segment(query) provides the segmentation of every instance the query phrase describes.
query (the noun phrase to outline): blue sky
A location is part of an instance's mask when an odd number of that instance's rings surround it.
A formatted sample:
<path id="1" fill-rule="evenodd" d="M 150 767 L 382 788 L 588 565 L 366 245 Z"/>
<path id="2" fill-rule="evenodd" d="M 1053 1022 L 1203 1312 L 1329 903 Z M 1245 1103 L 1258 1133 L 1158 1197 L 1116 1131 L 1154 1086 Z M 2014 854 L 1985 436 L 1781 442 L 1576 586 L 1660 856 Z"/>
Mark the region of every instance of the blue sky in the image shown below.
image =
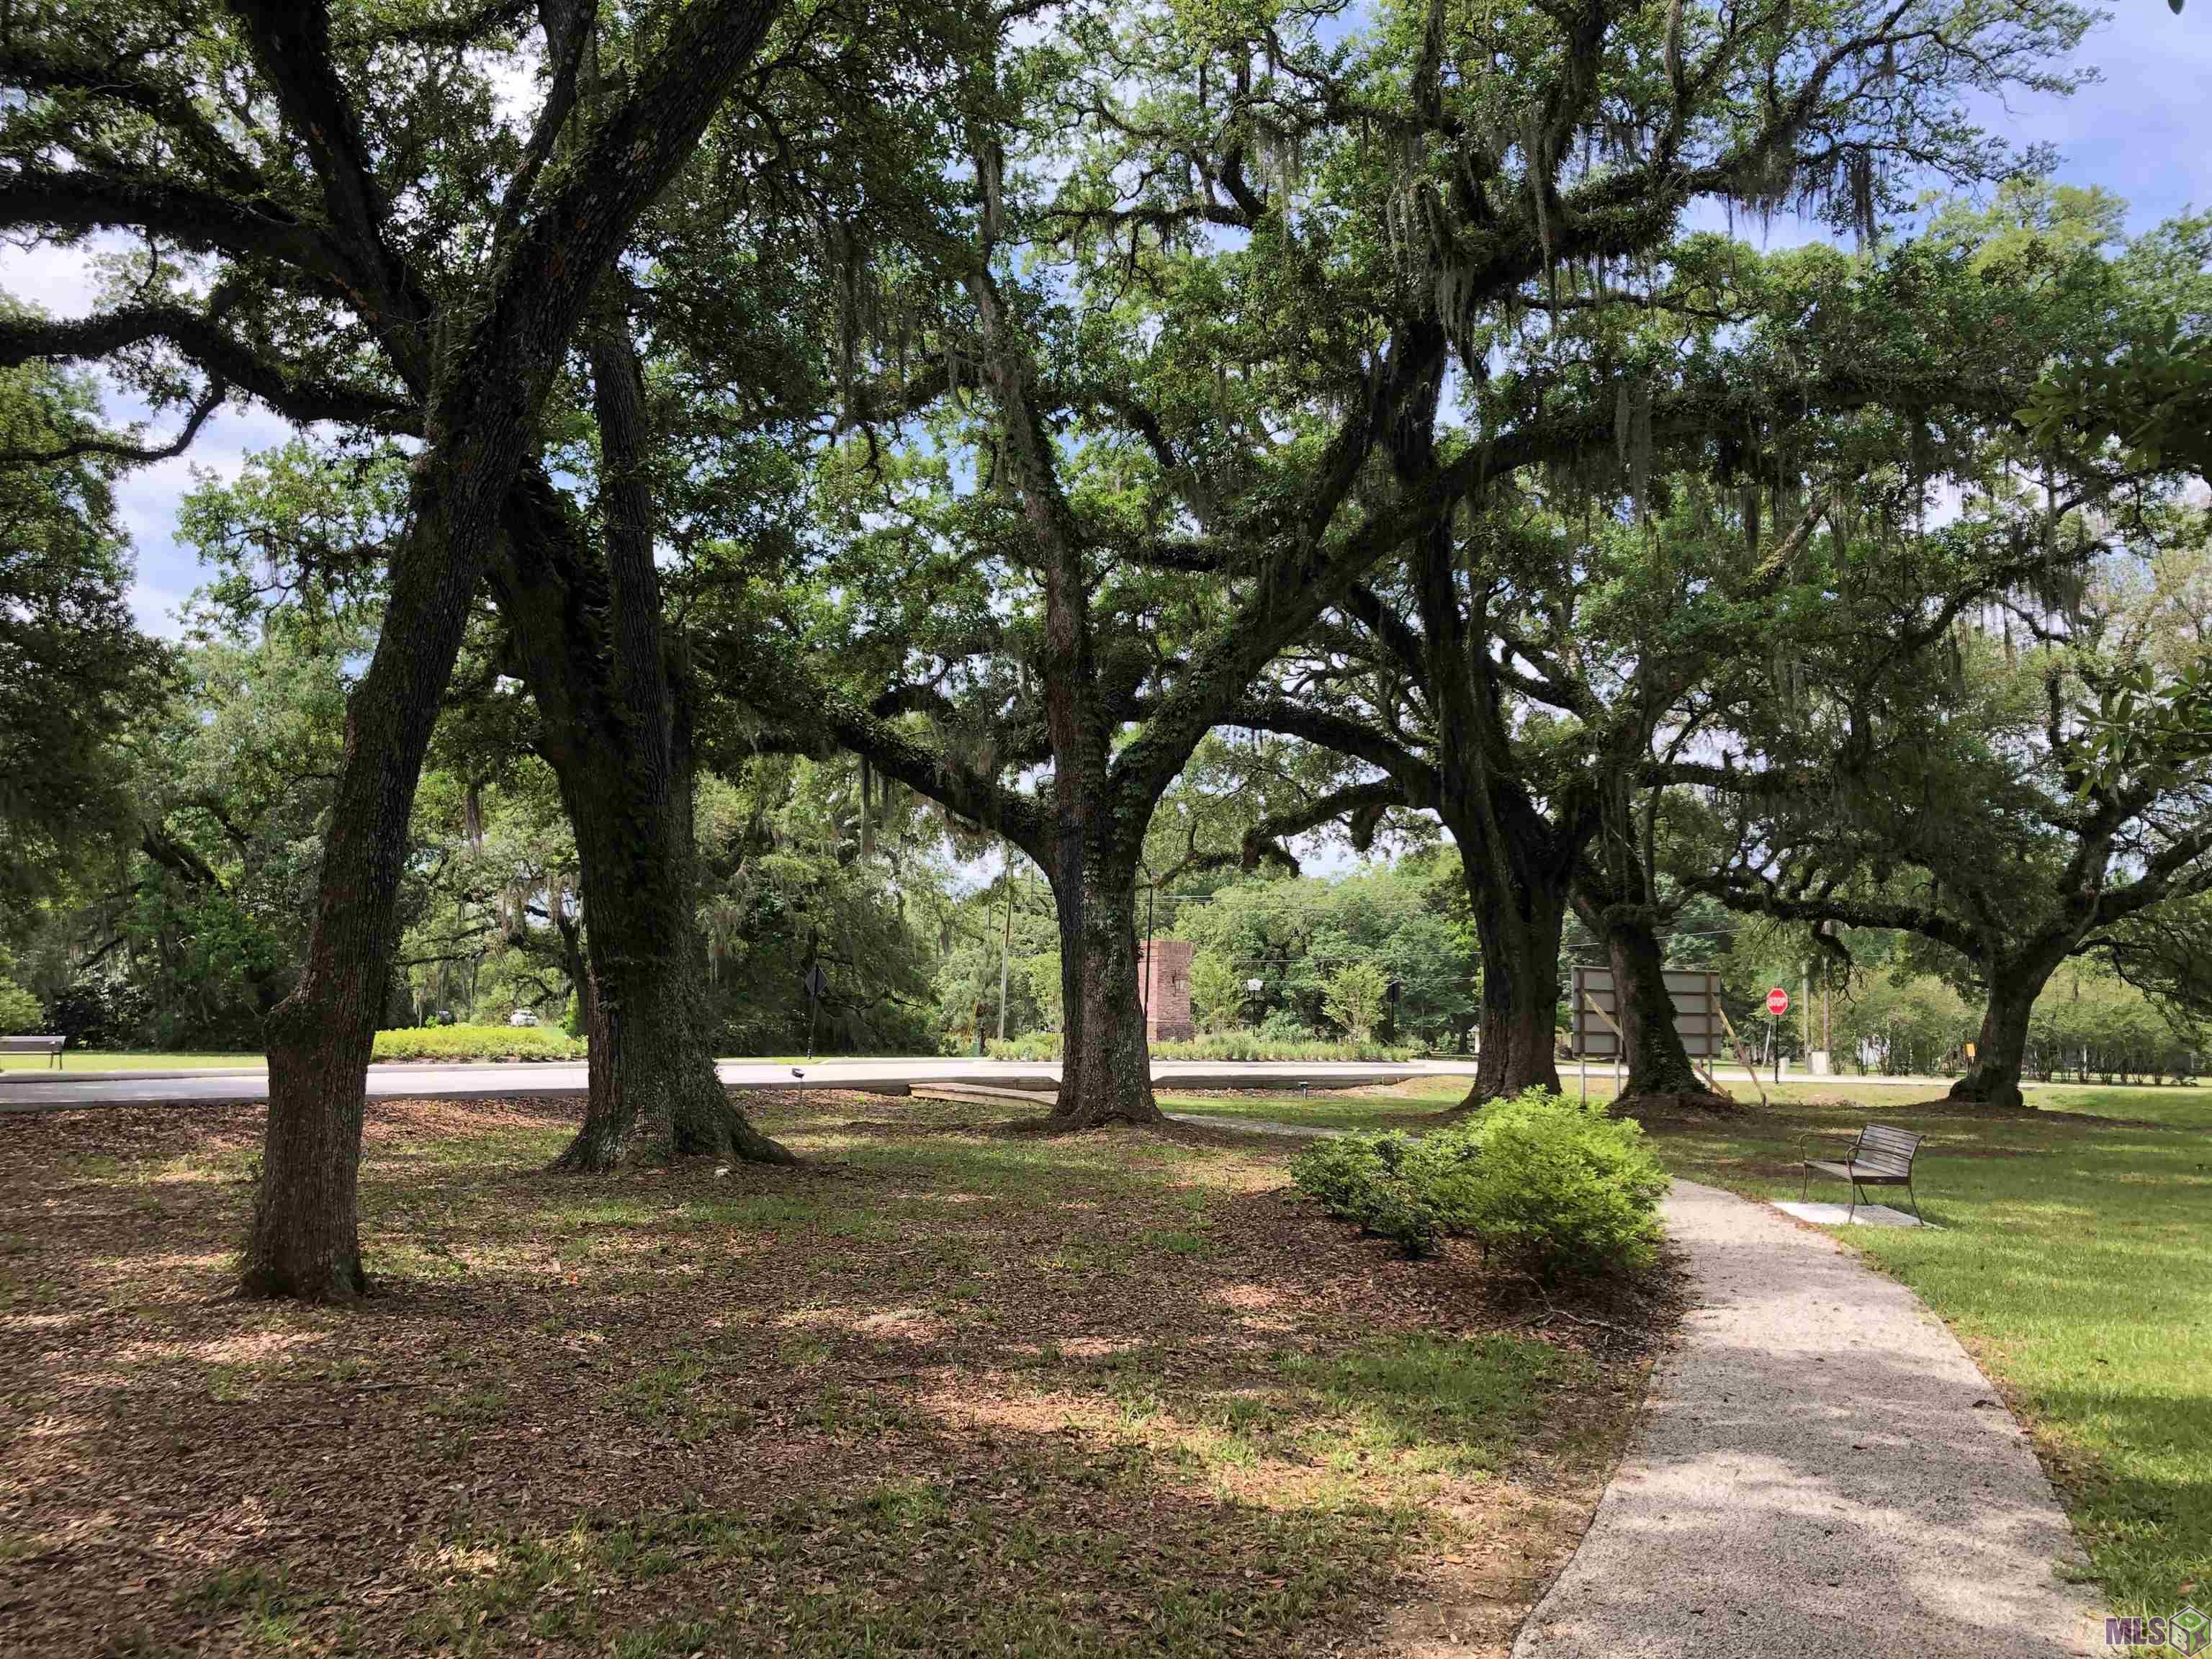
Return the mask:
<path id="1" fill-rule="evenodd" d="M 1985 112 L 1989 125 L 2018 143 L 2050 143 L 2060 149 L 2059 177 L 2069 183 L 2100 185 L 2130 201 L 2131 228 L 2140 230 L 2191 207 L 2212 205 L 2212 0 L 2194 0 L 2184 15 L 2173 16 L 2163 0 L 2123 0 L 2085 43 L 2079 61 L 2097 69 L 2102 79 L 2068 99 L 2028 98 Z M 209 422 L 190 456 L 139 471 L 124 481 L 120 493 L 126 524 L 137 551 L 138 579 L 133 599 L 143 626 L 157 632 L 174 632 L 173 611 L 203 578 L 193 555 L 173 538 L 177 503 L 197 468 L 234 477 L 248 453 L 283 443 L 289 429 L 266 412 L 227 410 Z M 0 247 L 0 288 L 62 314 L 82 313 L 89 306 L 81 256 L 69 252 Z M 145 412 L 118 398 L 112 412 L 125 420 Z M 1778 223 L 1777 240 L 1792 233 Z"/>

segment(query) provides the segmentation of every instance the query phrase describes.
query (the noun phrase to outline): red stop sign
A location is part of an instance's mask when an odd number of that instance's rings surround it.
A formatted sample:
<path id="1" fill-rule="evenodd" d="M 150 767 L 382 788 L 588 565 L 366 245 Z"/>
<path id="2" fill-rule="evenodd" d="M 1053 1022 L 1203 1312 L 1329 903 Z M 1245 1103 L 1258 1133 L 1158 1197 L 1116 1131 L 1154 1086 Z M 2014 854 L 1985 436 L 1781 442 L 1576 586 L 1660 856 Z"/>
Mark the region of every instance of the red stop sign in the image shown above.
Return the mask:
<path id="1" fill-rule="evenodd" d="M 1790 1006 L 1790 998 L 1785 988 L 1777 987 L 1771 989 L 1765 997 L 1765 1006 L 1770 1014 L 1778 1017 L 1785 1014 Z"/>

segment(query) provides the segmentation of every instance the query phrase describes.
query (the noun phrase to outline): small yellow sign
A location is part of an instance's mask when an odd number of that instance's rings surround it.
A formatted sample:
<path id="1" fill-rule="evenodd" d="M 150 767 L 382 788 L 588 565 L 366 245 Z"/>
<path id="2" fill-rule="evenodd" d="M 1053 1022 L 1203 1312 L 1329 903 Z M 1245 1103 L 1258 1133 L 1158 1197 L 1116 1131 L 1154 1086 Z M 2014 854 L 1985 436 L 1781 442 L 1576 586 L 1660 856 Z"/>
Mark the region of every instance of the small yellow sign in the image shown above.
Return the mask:
<path id="1" fill-rule="evenodd" d="M 1966 1055 L 1971 1062 L 1976 1056 L 1977 1049 L 1975 1042 L 1970 1042 L 1965 1045 Z"/>

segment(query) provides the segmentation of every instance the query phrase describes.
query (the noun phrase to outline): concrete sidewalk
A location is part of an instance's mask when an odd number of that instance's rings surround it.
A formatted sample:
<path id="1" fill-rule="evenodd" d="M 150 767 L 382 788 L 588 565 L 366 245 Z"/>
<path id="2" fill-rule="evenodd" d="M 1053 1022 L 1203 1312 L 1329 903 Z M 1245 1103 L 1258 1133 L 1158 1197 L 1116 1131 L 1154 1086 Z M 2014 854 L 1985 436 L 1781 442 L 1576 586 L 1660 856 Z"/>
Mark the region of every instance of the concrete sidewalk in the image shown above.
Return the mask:
<path id="1" fill-rule="evenodd" d="M 1678 1181 L 1663 1210 L 1669 1233 L 1686 1251 L 1695 1302 L 1681 1341 L 1656 1370 L 1644 1420 L 1577 1553 L 1521 1630 L 1514 1659 L 1904 1659 L 1935 1654 L 2000 1653 L 2020 1659 L 2071 1659 L 2106 1651 L 2093 1599 L 2058 1575 L 2080 1555 L 2032 1448 L 1996 1393 L 1953 1336 L 1904 1285 L 1875 1272 L 1836 1241 L 1730 1194 Z"/>

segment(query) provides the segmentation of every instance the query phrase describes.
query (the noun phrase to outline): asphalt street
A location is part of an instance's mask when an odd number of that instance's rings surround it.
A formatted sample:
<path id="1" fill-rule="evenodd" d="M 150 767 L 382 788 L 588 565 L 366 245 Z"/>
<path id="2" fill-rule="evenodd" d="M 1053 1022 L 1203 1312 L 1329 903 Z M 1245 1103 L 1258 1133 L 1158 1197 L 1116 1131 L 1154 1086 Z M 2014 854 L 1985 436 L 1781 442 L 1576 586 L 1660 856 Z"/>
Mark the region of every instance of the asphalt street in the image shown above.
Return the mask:
<path id="1" fill-rule="evenodd" d="M 263 1100 L 267 1095 L 266 1072 L 256 1067 L 113 1072 L 0 1071 L 0 1113 L 138 1103 L 223 1103 Z M 789 1063 L 741 1060 L 720 1061 L 717 1068 L 725 1084 L 736 1088 L 891 1086 L 961 1082 L 1049 1091 L 1057 1085 L 1057 1066 L 1047 1064 L 940 1057 L 827 1060 L 805 1066 L 801 1079 Z M 1467 1076 L 1474 1070 L 1471 1058 L 1389 1063 L 1154 1061 L 1155 1086 L 1199 1089 L 1338 1088 L 1395 1082 L 1425 1075 Z M 371 1097 L 428 1097 L 473 1098 L 585 1094 L 586 1071 L 581 1061 L 544 1063 L 392 1064 L 370 1066 L 367 1086 Z M 1850 1084 L 1942 1091 L 1950 1083 L 1939 1078 L 1849 1078 Z M 1749 1080 L 1740 1068 L 1723 1067 L 1717 1073 L 1722 1085 L 1748 1088 Z M 1561 1079 L 1571 1094 L 1578 1087 L 1573 1062 L 1565 1062 Z M 1590 1081 L 1609 1078 L 1610 1068 L 1593 1066 Z M 1823 1081 L 1794 1073 L 1789 1082 Z"/>
<path id="2" fill-rule="evenodd" d="M 69 1073 L 16 1071 L 0 1074 L 0 1111 L 46 1110 L 128 1103 L 225 1103 L 266 1099 L 268 1080 L 263 1069 L 214 1069 Z M 723 1061 L 717 1067 L 725 1084 L 738 1088 L 843 1087 L 965 1082 L 1048 1090 L 1057 1085 L 1057 1066 L 957 1058 L 886 1059 L 826 1060 L 804 1066 L 750 1060 Z M 587 1073 L 582 1063 L 380 1064 L 368 1068 L 368 1087 L 371 1097 L 430 1097 L 475 1098 L 585 1094 Z M 1322 1088 L 1393 1082 L 1423 1074 L 1465 1075 L 1473 1063 L 1420 1061 L 1384 1066 L 1346 1063 L 1211 1062 L 1159 1061 L 1152 1068 L 1156 1085 L 1195 1088 L 1295 1087 L 1303 1081 Z"/>

